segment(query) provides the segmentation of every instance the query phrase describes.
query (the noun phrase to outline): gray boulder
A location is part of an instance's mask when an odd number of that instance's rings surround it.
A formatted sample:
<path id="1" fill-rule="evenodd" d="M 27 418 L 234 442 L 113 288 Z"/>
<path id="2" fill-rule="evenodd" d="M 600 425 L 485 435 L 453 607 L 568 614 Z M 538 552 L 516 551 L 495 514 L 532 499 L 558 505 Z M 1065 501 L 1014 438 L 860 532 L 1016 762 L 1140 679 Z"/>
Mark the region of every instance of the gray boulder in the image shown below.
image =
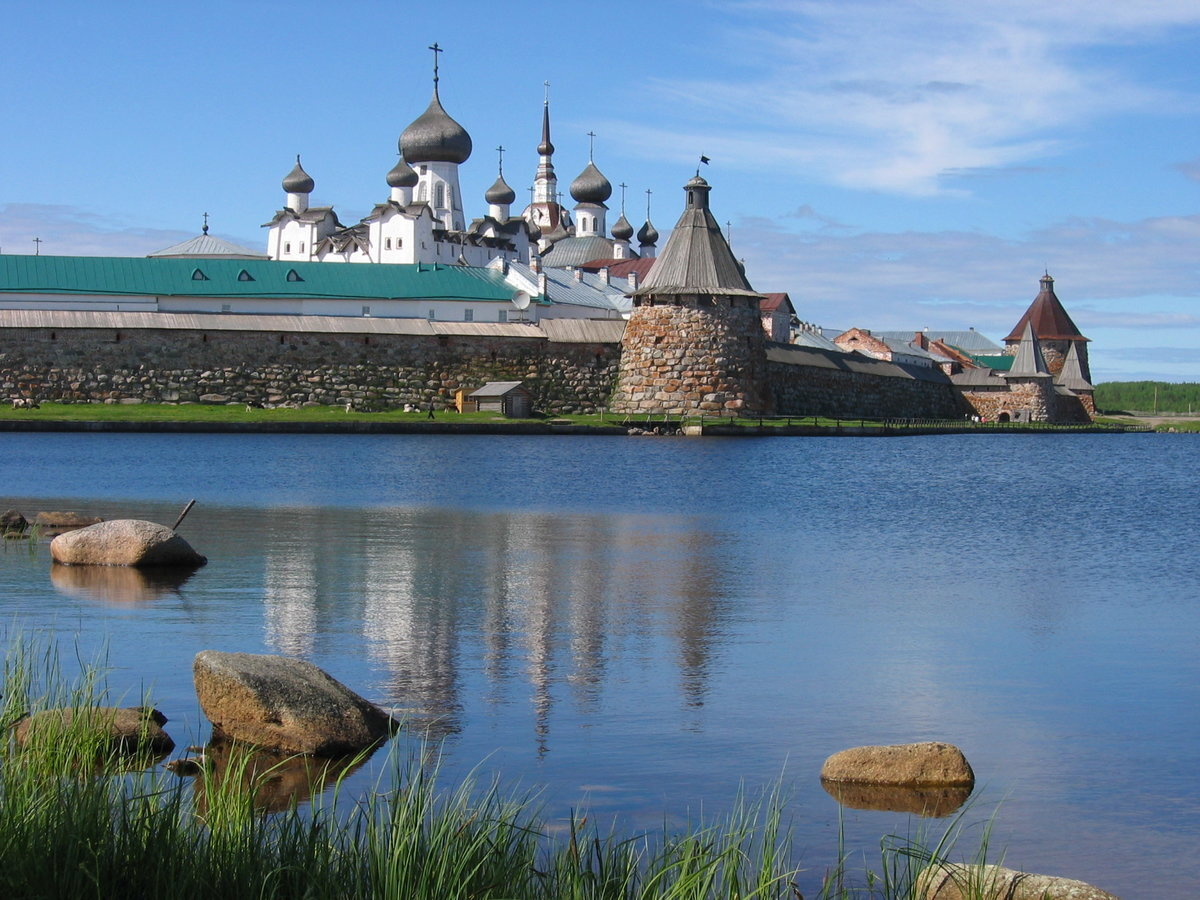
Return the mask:
<path id="1" fill-rule="evenodd" d="M 30 525 L 21 512 L 15 509 L 11 509 L 4 512 L 0 517 L 0 534 L 24 534 Z"/>
<path id="2" fill-rule="evenodd" d="M 112 520 L 61 534 L 53 539 L 50 546 L 51 556 L 55 562 L 67 565 L 99 565 L 149 567 L 169 566 L 194 568 L 205 564 L 206 558 L 199 554 L 181 537 L 167 527 L 142 520 Z"/>
<path id="3" fill-rule="evenodd" d="M 193 667 L 194 683 L 201 708 L 218 735 L 280 752 L 334 757 L 358 752 L 385 740 L 399 725 L 392 717 L 309 662 L 281 656 L 222 652 L 207 650 L 196 655 Z"/>
<path id="4" fill-rule="evenodd" d="M 822 766 L 821 779 L 828 782 L 849 782 L 911 786 L 974 786 L 974 773 L 960 749 L 952 745 L 939 742 L 924 742 L 899 745 L 867 746 L 844 750 L 829 757 Z"/>
<path id="5" fill-rule="evenodd" d="M 17 746 L 23 749 L 46 749 L 65 740 L 75 740 L 78 735 L 85 733 L 97 742 L 97 750 L 102 755 L 113 753 L 124 755 L 147 753 L 158 756 L 169 753 L 176 745 L 161 727 L 169 720 L 160 712 L 150 707 L 119 708 L 111 707 L 82 707 L 45 710 L 23 718 L 13 726 L 13 735 Z"/>
<path id="6" fill-rule="evenodd" d="M 918 876 L 915 887 L 917 900 L 1120 900 L 1117 897 L 1084 882 L 1053 876 L 1031 874 L 992 865 L 965 865 L 943 863 L 930 866 Z"/>

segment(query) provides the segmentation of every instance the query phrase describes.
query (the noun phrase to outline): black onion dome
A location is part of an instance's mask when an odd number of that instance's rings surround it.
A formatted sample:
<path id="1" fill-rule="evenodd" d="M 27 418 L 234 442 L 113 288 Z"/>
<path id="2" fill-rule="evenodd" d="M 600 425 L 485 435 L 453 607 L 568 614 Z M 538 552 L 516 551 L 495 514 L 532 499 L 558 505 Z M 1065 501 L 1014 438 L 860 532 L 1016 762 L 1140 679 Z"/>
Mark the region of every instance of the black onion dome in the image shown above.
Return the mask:
<path id="1" fill-rule="evenodd" d="M 604 203 L 612 195 L 612 186 L 608 180 L 593 163 L 589 162 L 587 166 L 573 182 L 570 187 L 571 196 L 579 203 Z"/>
<path id="2" fill-rule="evenodd" d="M 618 240 L 627 241 L 634 235 L 634 230 L 631 224 L 629 223 L 624 214 L 622 214 L 613 226 L 611 230 L 612 237 Z"/>
<path id="3" fill-rule="evenodd" d="M 649 245 L 655 245 L 660 235 L 648 219 L 638 232 L 637 237 L 640 244 Z"/>
<path id="4" fill-rule="evenodd" d="M 473 147 L 471 139 L 467 131 L 444 111 L 436 90 L 426 111 L 405 129 L 399 139 L 399 147 L 404 158 L 410 162 L 446 162 L 461 164 L 470 157 Z"/>
<path id="5" fill-rule="evenodd" d="M 310 193 L 314 190 L 315 182 L 301 166 L 298 154 L 295 166 L 284 179 L 282 183 L 283 190 L 287 193 Z"/>
<path id="6" fill-rule="evenodd" d="M 513 203 L 516 199 L 516 195 L 512 188 L 505 181 L 501 174 L 485 194 L 485 199 L 487 203 L 500 205 Z"/>
<path id="7" fill-rule="evenodd" d="M 391 188 L 415 187 L 419 180 L 418 175 L 406 161 L 401 157 L 397 163 L 388 173 L 386 177 L 387 183 Z"/>

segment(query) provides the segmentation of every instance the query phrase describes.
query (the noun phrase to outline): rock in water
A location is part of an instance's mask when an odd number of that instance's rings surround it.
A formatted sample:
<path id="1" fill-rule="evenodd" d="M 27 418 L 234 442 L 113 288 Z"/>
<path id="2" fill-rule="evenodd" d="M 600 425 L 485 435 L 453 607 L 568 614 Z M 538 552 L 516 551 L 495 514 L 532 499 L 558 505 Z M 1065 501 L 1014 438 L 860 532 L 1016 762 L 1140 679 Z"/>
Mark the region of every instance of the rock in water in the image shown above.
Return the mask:
<path id="1" fill-rule="evenodd" d="M 931 786 L 974 785 L 974 773 L 960 749 L 952 745 L 939 742 L 926 742 L 899 745 L 858 747 L 842 751 L 831 756 L 824 762 L 820 779 L 828 781 L 912 786 Z"/>
<path id="2" fill-rule="evenodd" d="M 24 534 L 30 525 L 21 512 L 14 509 L 9 509 L 0 516 L 0 534 Z"/>
<path id="3" fill-rule="evenodd" d="M 318 667 L 302 660 L 280 656 L 222 652 L 207 650 L 196 655 L 193 667 L 194 682 L 201 709 L 220 735 L 280 752 L 328 756 L 337 756 L 358 752 L 387 738 L 399 725 L 384 711 L 347 688 Z"/>
<path id="4" fill-rule="evenodd" d="M 104 707 L 82 707 L 45 710 L 19 720 L 15 725 L 13 734 L 17 745 L 22 748 L 46 748 L 51 744 L 68 740 L 83 731 L 94 735 L 100 745 L 96 748 L 102 753 L 113 752 L 125 755 L 140 753 L 162 755 L 170 752 L 176 745 L 161 727 L 168 719 L 156 709 L 145 707 L 124 708 Z"/>
<path id="5" fill-rule="evenodd" d="M 194 567 L 203 566 L 207 559 L 199 554 L 181 537 L 167 527 L 142 520 L 110 520 L 59 535 L 50 543 L 51 555 L 55 562 L 70 565 L 101 565 L 151 567 L 160 566 Z"/>
<path id="6" fill-rule="evenodd" d="M 1120 900 L 1116 897 L 1084 882 L 1053 876 L 1031 874 L 991 865 L 964 865 L 943 863 L 931 865 L 918 876 L 915 887 L 915 896 L 921 900 Z"/>

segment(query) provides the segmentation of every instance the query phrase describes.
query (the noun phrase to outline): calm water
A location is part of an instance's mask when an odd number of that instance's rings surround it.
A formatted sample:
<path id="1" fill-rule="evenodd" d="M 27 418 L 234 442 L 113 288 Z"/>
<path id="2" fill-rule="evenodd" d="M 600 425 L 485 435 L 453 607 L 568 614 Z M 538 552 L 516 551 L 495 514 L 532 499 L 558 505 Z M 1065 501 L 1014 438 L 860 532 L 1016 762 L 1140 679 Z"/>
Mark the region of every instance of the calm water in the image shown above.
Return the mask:
<path id="1" fill-rule="evenodd" d="M 808 895 L 837 854 L 838 807 L 816 780 L 825 756 L 849 746 L 937 739 L 959 745 L 979 779 L 968 821 L 996 816 L 992 843 L 1014 867 L 1081 878 L 1129 898 L 1198 896 L 1200 829 L 1200 606 L 1196 581 L 1198 439 L 1185 436 L 967 436 L 901 439 L 720 439 L 378 436 L 30 435 L 1 438 L 2 508 L 58 509 L 171 522 L 189 497 L 199 501 L 180 530 L 211 562 L 182 585 L 145 585 L 113 571 L 96 582 L 14 546 L 0 556 L 0 616 L 80 644 L 85 654 L 107 645 L 113 685 L 135 698 L 148 685 L 180 746 L 206 739 L 191 684 L 191 657 L 201 649 L 286 653 L 308 658 L 368 697 L 400 709 L 444 740 L 452 777 L 477 766 L 543 792 L 550 819 L 577 807 L 649 828 L 725 808 L 742 782 L 754 789 L 782 776 L 795 787 L 791 805 Z M 920 827 L 902 813 L 845 810 L 847 844 L 876 861 L 879 836 Z"/>

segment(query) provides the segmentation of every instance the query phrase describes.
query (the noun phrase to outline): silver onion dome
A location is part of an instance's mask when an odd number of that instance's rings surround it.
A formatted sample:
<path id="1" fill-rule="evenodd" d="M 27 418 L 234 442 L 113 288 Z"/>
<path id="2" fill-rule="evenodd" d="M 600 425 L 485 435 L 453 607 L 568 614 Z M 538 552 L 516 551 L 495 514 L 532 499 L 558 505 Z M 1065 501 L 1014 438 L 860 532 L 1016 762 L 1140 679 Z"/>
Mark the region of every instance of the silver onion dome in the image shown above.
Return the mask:
<path id="1" fill-rule="evenodd" d="M 634 230 L 631 224 L 629 223 L 624 214 L 622 214 L 613 226 L 611 230 L 612 237 L 618 240 L 627 241 L 634 235 Z"/>
<path id="2" fill-rule="evenodd" d="M 587 166 L 572 183 L 570 187 L 571 196 L 579 203 L 604 203 L 612 195 L 612 185 L 593 163 L 589 162 Z"/>
<path id="3" fill-rule="evenodd" d="M 432 162 L 446 162 L 461 164 L 470 157 L 473 146 L 469 135 L 464 128 L 447 114 L 442 106 L 435 86 L 434 94 L 426 111 L 405 129 L 399 138 L 399 147 L 403 158 L 411 163 Z"/>
<path id="4" fill-rule="evenodd" d="M 505 181 L 502 175 L 499 175 L 495 182 L 485 193 L 485 199 L 487 203 L 500 205 L 511 204 L 515 201 L 516 195 L 514 191 Z"/>
<path id="5" fill-rule="evenodd" d="M 310 193 L 314 190 L 315 182 L 302 167 L 300 163 L 300 156 L 297 155 L 295 166 L 284 179 L 282 183 L 283 190 L 287 193 L 305 194 Z"/>
<path id="6" fill-rule="evenodd" d="M 388 173 L 386 177 L 387 183 L 391 188 L 415 187 L 419 179 L 417 174 L 405 160 L 402 156 L 397 163 Z"/>

